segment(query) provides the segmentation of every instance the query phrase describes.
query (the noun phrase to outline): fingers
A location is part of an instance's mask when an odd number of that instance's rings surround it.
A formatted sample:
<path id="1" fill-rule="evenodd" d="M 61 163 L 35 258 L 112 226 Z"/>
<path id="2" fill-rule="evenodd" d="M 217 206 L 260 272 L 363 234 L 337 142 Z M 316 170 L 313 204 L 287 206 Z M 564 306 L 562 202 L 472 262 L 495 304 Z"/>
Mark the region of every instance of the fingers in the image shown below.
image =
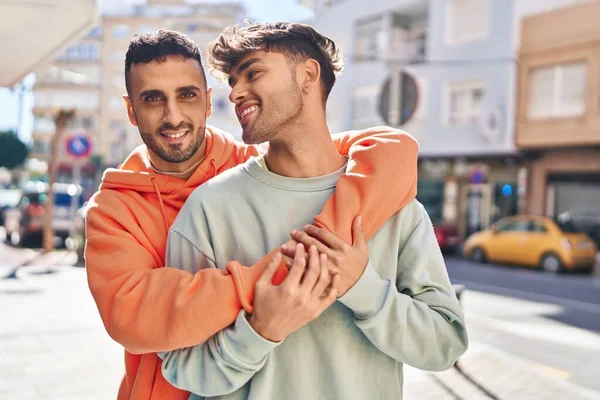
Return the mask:
<path id="1" fill-rule="evenodd" d="M 299 284 L 306 267 L 306 262 L 304 246 L 301 244 L 297 244 L 294 260 L 289 273 L 284 282 L 295 284 Z"/>
<path id="2" fill-rule="evenodd" d="M 324 292 L 328 289 L 331 282 L 331 275 L 328 266 L 328 260 L 326 254 L 319 254 L 318 258 L 320 265 L 320 271 L 319 278 L 316 282 L 312 291 L 312 295 L 317 298 L 320 298 L 328 294 Z"/>
<path id="3" fill-rule="evenodd" d="M 301 287 L 303 291 L 307 294 L 311 294 L 312 291 L 318 279 L 320 279 L 320 274 L 322 270 L 320 263 L 320 259 L 319 254 L 315 246 L 311 246 L 309 249 L 308 267 L 306 271 L 302 280 Z"/>
<path id="4" fill-rule="evenodd" d="M 318 240 L 310 236 L 307 232 L 298 230 L 293 230 L 290 235 L 293 239 L 300 243 L 304 244 L 307 248 L 311 246 L 316 246 L 319 253 L 324 253 L 331 257 L 332 255 L 332 250 L 324 244 Z"/>
<path id="5" fill-rule="evenodd" d="M 309 236 L 317 240 L 325 245 L 329 248 L 335 250 L 344 250 L 344 246 L 349 246 L 345 241 L 326 229 L 317 227 L 313 225 L 305 225 L 304 230 Z"/>
<path id="6" fill-rule="evenodd" d="M 271 260 L 261 274 L 261 275 L 257 281 L 257 283 L 264 284 L 270 284 L 276 272 L 281 261 L 281 256 L 282 258 L 281 252 L 277 251 Z"/>
<path id="7" fill-rule="evenodd" d="M 340 275 L 337 274 L 332 277 L 330 286 L 329 286 L 327 295 L 321 298 L 321 303 L 324 310 L 337 300 L 339 293 L 339 287 Z"/>
<path id="8" fill-rule="evenodd" d="M 354 219 L 353 224 L 353 247 L 357 248 L 365 253 L 367 250 L 367 245 L 362 227 L 362 218 L 363 217 L 359 216 Z"/>

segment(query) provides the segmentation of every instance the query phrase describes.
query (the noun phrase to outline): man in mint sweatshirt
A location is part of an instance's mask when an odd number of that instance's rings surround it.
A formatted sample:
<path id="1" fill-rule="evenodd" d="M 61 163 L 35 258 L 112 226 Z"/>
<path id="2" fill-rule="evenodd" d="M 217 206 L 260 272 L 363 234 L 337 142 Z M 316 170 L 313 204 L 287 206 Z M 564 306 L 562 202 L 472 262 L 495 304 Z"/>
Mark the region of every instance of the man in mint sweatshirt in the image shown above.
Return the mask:
<path id="1" fill-rule="evenodd" d="M 338 154 L 332 144 L 325 117 L 325 101 L 342 66 L 335 43 L 305 25 L 288 23 L 258 24 L 225 30 L 210 46 L 209 63 L 230 80 L 231 92 L 246 143 L 270 142 L 266 156 L 253 159 L 216 177 L 192 193 L 170 230 L 167 248 L 167 266 L 195 269 L 222 267 L 232 259 L 248 266 L 291 237 L 308 247 L 306 259 L 303 245 L 281 249 L 289 259 L 294 258 L 290 274 L 303 283 L 311 279 L 311 269 L 327 266 L 340 275 L 338 300 L 316 319 L 291 334 L 269 312 L 267 299 L 255 298 L 255 313 L 250 316 L 240 313 L 234 325 L 221 332 L 202 345 L 161 354 L 163 374 L 172 385 L 194 393 L 193 398 L 246 399 L 402 399 L 403 363 L 427 370 L 449 369 L 468 346 L 463 315 L 453 290 L 427 213 L 416 200 L 396 214 L 366 243 L 362 237 L 359 222 L 354 225 L 354 246 L 346 245 L 342 240 L 309 225 L 334 190 L 336 182 L 346 168 L 346 159 Z M 308 262 L 307 272 L 298 274 L 296 266 Z"/>

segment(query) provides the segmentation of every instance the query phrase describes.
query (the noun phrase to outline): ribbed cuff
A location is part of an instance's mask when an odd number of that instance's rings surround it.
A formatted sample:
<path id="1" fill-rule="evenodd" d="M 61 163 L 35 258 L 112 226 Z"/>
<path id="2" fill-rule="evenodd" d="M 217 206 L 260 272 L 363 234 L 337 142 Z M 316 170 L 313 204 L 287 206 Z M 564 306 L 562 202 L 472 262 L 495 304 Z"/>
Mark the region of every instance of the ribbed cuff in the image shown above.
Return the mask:
<path id="1" fill-rule="evenodd" d="M 383 304 L 391 282 L 380 277 L 369 261 L 362 275 L 352 288 L 341 297 L 338 300 L 353 311 L 356 318 L 361 320 L 370 318 L 380 310 Z"/>
<path id="2" fill-rule="evenodd" d="M 245 363 L 250 364 L 257 364 L 266 356 L 268 352 L 278 346 L 281 342 L 273 342 L 266 339 L 259 335 L 252 327 L 249 323 L 247 315 L 244 311 L 240 311 L 235 323 L 234 328 L 226 331 L 227 339 L 225 343 L 231 355 Z"/>

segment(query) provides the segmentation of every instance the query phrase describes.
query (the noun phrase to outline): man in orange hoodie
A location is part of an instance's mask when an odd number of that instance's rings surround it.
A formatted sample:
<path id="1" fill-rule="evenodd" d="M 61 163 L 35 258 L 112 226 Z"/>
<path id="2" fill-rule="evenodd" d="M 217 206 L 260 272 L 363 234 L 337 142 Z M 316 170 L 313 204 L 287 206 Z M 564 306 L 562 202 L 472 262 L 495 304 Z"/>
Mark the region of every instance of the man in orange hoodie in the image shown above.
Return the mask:
<path id="1" fill-rule="evenodd" d="M 156 353 L 200 344 L 234 322 L 241 308 L 251 313 L 255 284 L 274 252 L 247 269 L 234 261 L 227 264 L 227 273 L 217 269 L 207 269 L 194 274 L 173 268 L 164 268 L 165 250 L 168 229 L 191 191 L 212 177 L 259 154 L 259 148 L 235 142 L 229 134 L 205 125 L 211 111 L 211 89 L 207 87 L 199 50 L 185 35 L 176 32 L 159 31 L 135 37 L 130 44 L 125 61 L 125 75 L 128 94 L 125 98 L 130 121 L 138 127 L 145 145 L 136 148 L 119 169 L 106 170 L 99 190 L 90 201 L 87 221 L 85 254 L 89 285 L 107 331 L 111 337 L 125 347 L 125 376 L 119 389 L 118 399 L 185 399 L 190 395 L 167 384 L 161 373 L 161 362 Z M 336 135 L 334 141 L 338 152 L 350 158 L 348 170 L 337 182 L 335 194 L 326 202 L 320 215 L 315 217 L 315 223 L 350 241 L 352 220 L 362 214 L 364 235 L 371 235 L 392 215 L 416 196 L 416 163 L 418 146 L 410 136 L 388 128 L 375 128 L 370 130 Z M 288 270 L 282 265 L 277 279 L 281 280 Z M 389 181 L 389 169 L 396 171 L 395 180 Z M 389 195 L 381 198 L 382 187 Z M 221 306 L 217 309 L 212 306 L 217 302 Z"/>

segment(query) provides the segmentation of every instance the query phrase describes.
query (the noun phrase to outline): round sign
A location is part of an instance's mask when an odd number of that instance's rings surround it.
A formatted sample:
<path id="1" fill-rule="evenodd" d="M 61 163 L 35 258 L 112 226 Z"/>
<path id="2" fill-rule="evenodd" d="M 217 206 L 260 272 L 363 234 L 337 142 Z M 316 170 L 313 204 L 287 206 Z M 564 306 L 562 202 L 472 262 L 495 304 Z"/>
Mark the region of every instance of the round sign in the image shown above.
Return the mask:
<path id="1" fill-rule="evenodd" d="M 89 155 L 91 151 L 91 140 L 87 135 L 83 134 L 76 134 L 69 137 L 66 142 L 67 152 L 72 156 L 77 158 L 81 157 L 85 157 Z"/>
<path id="2" fill-rule="evenodd" d="M 404 125 L 412 118 L 416 110 L 418 102 L 418 87 L 417 82 L 412 75 L 402 70 L 397 78 L 391 76 L 387 78 L 381 90 L 378 107 L 381 116 L 388 125 L 395 127 Z M 392 99 L 391 96 L 396 96 L 396 99 Z"/>

